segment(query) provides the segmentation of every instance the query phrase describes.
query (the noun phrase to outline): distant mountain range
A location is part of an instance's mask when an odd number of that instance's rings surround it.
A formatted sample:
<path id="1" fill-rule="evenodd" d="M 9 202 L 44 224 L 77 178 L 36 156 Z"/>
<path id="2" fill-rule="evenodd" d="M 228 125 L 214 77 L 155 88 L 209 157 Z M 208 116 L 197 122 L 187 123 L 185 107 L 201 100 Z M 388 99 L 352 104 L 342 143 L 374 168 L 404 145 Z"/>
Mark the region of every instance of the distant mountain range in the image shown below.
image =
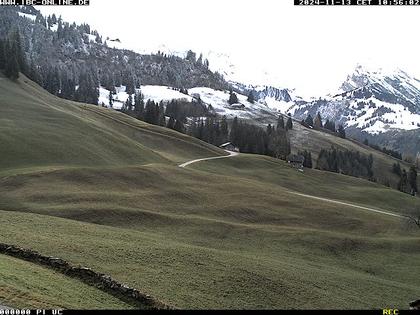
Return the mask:
<path id="1" fill-rule="evenodd" d="M 191 89 L 197 94 L 201 93 L 219 114 L 240 117 L 264 124 L 272 123 L 278 113 L 289 113 L 298 120 L 304 119 L 309 115 L 315 116 L 319 112 L 323 119 L 333 120 L 338 124 L 343 124 L 351 135 L 361 140 L 365 138 L 374 143 L 413 154 L 420 152 L 420 81 L 402 70 L 371 69 L 365 66 L 358 65 L 345 81 L 337 84 L 338 90 L 318 99 L 309 99 L 298 96 L 293 88 L 277 86 L 272 83 L 277 80 L 264 69 L 255 69 L 251 76 L 233 62 L 229 55 L 212 51 L 204 52 L 200 58 L 200 54 L 189 55 L 187 51 L 175 51 L 163 45 L 153 51 L 132 52 L 118 39 L 103 38 L 87 24 L 80 25 L 70 24 L 55 18 L 46 18 L 32 7 L 0 8 L 2 20 L 0 27 L 0 36 L 6 36 L 12 27 L 18 26 L 24 38 L 24 48 L 32 66 L 40 70 L 38 83 L 47 88 L 52 84 L 46 81 L 55 76 L 61 82 L 71 80 L 77 87 L 80 77 L 87 73 L 100 87 L 100 101 L 106 103 L 106 94 L 113 86 L 142 85 L 152 85 Z M 227 104 L 227 92 L 229 88 L 239 94 L 242 107 L 232 108 Z M 256 102 L 252 104 L 245 100 L 251 92 Z M 53 94 L 58 93 L 61 89 L 57 87 Z"/>
<path id="2" fill-rule="evenodd" d="M 368 139 L 373 143 L 415 155 L 420 149 L 420 80 L 398 68 L 392 69 L 374 68 L 364 65 L 357 65 L 353 72 L 349 74 L 344 82 L 337 84 L 337 91 L 316 99 L 306 99 L 295 94 L 294 89 L 267 85 L 248 85 L 234 81 L 228 80 L 240 92 L 247 94 L 252 90 L 256 99 L 270 108 L 285 113 L 290 113 L 298 120 L 304 119 L 311 114 L 313 118 L 319 112 L 324 119 L 334 120 L 338 124 L 343 124 L 349 133 L 354 137 L 360 140 Z M 228 70 L 220 72 L 228 75 L 227 79 L 239 77 L 233 71 L 236 67 L 228 64 Z M 224 55 L 222 59 L 229 60 Z"/>

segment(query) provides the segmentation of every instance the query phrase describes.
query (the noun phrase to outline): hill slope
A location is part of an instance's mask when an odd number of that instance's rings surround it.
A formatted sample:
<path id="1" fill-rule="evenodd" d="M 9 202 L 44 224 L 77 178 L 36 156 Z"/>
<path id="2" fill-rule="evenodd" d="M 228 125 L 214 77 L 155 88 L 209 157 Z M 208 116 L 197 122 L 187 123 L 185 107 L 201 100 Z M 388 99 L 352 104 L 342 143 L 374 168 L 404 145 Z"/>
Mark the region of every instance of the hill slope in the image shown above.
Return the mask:
<path id="1" fill-rule="evenodd" d="M 372 153 L 373 159 L 373 167 L 374 177 L 378 183 L 385 185 L 389 184 L 392 188 L 396 189 L 398 182 L 401 178 L 392 172 L 392 167 L 394 163 L 400 163 L 401 166 L 408 171 L 411 165 L 410 164 L 392 157 L 384 153 L 374 149 L 357 141 L 350 139 L 343 139 L 330 133 L 313 129 L 307 128 L 295 121 L 293 129 L 290 132 L 290 138 L 292 151 L 296 153 L 300 150 L 308 150 L 312 153 L 312 157 L 315 162 L 314 167 L 316 167 L 316 161 L 322 148 L 328 150 L 333 146 L 341 150 L 348 150 L 360 152 L 363 155 L 367 156 Z"/>
<path id="2" fill-rule="evenodd" d="M 23 168 L 47 166 L 91 166 L 142 165 L 153 162 L 176 163 L 187 159 L 193 155 L 198 156 L 223 154 L 223 151 L 197 140 L 192 139 L 171 130 L 154 127 L 117 112 L 100 108 L 96 106 L 88 106 L 68 101 L 52 96 L 24 77 L 16 84 L 0 76 L 0 92 L 2 96 L 0 100 L 0 141 L 2 145 L 0 149 L 0 166 L 2 171 L 13 168 Z M 183 152 L 188 151 L 188 158 Z"/>
<path id="3" fill-rule="evenodd" d="M 0 79 L 0 87 L 6 98 L 0 101 L 1 120 L 0 195 L 1 241 L 33 249 L 45 255 L 60 257 L 72 263 L 91 267 L 176 307 L 191 308 L 380 308 L 385 306 L 403 308 L 418 295 L 419 280 L 411 275 L 416 273 L 420 252 L 418 232 L 403 225 L 401 219 L 330 202 L 299 197 L 292 192 L 297 192 L 349 202 L 398 213 L 419 207 L 418 199 L 374 183 L 342 175 L 311 170 L 300 173 L 282 161 L 267 157 L 243 154 L 234 157 L 197 163 L 185 168 L 176 166 L 188 160 L 225 154 L 221 150 L 192 138 L 163 128 L 145 124 L 119 113 L 93 106 L 64 101 L 48 94 L 23 77 L 17 84 Z M 71 136 L 87 138 L 85 148 Z M 10 139 L 15 133 L 20 144 Z M 99 308 L 93 300 L 89 307 Z M 16 128 L 28 125 L 32 128 Z M 50 141 L 44 139 L 52 134 Z"/>
<path id="4" fill-rule="evenodd" d="M 49 309 L 56 309 L 67 308 L 79 309 L 88 308 L 95 304 L 97 308 L 105 309 L 130 309 L 131 306 L 106 293 L 78 281 L 42 267 L 11 257 L 0 255 L 0 301 L 7 300 L 10 307 Z"/>

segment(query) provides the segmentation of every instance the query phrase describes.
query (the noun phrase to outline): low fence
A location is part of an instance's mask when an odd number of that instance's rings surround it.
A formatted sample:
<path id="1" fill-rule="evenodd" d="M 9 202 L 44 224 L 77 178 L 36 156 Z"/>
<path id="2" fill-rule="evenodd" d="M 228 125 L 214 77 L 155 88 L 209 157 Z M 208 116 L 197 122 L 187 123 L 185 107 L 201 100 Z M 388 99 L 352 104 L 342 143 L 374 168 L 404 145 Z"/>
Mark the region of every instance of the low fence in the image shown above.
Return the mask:
<path id="1" fill-rule="evenodd" d="M 23 260 L 47 267 L 73 278 L 76 278 L 84 283 L 95 287 L 114 296 L 127 303 L 140 309 L 173 309 L 170 306 L 153 298 L 149 295 L 140 292 L 136 289 L 132 288 L 113 279 L 108 275 L 96 272 L 89 268 L 78 266 L 74 266 L 62 259 L 42 255 L 38 252 L 22 248 L 17 246 L 0 243 L 0 254 L 3 254 L 15 257 Z"/>

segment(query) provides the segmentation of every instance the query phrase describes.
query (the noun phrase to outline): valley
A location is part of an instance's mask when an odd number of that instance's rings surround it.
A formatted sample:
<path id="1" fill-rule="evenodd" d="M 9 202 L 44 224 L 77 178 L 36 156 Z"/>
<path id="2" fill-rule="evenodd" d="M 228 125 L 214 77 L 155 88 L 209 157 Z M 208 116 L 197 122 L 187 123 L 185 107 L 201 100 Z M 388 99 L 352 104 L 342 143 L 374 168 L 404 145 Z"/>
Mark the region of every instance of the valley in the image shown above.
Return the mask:
<path id="1" fill-rule="evenodd" d="M 78 264 L 89 266 L 177 308 L 219 308 L 221 303 L 226 308 L 337 308 L 377 308 L 386 305 L 404 308 L 416 294 L 417 280 L 409 275 L 416 272 L 419 255 L 418 232 L 414 227 L 407 229 L 405 219 L 361 210 L 344 204 L 348 203 L 400 214 L 419 207 L 418 199 L 378 184 L 343 175 L 306 169 L 301 173 L 283 161 L 264 156 L 242 154 L 228 158 L 201 161 L 180 169 L 178 165 L 192 160 L 225 155 L 222 150 L 195 139 L 161 127 L 149 125 L 117 112 L 62 100 L 45 92 L 23 76 L 17 84 L 7 80 L 0 81 L 3 98 L 0 105 L 1 135 L 14 134 L 22 145 L 16 147 L 2 139 L 0 192 L 1 200 L 2 242 L 28 248 Z M 40 296 L 37 303 L 26 295 L 12 299 L 6 294 L 0 294 L 0 300 L 6 305 L 19 307 L 28 304 L 44 303 L 56 307 L 85 307 L 64 298 L 54 302 Z M 48 151 L 38 150 L 44 137 L 41 127 L 10 129 L 20 125 L 40 124 L 63 149 Z M 126 143 L 123 150 L 108 141 L 105 146 L 98 146 L 112 135 Z M 344 203 L 334 203 L 319 199 L 304 198 L 291 192 L 337 200 Z M 86 147 L 72 141 L 75 136 L 87 143 L 95 139 L 95 146 Z M 54 124 L 49 124 L 48 117 L 61 120 L 59 132 Z M 71 137 L 65 125 L 78 125 L 71 131 L 82 133 Z M 91 309 L 100 306 L 93 301 L 86 301 Z M 9 292 L 17 292 L 19 287 L 11 286 Z M 66 149 L 72 160 L 62 156 Z M 93 128 L 87 133 L 83 133 L 84 128 Z"/>
<path id="2" fill-rule="evenodd" d="M 158 41 L 185 22 L 182 16 L 155 19 L 144 28 L 136 28 L 131 47 L 116 35 L 118 26 L 129 21 L 128 14 L 106 22 L 116 28 L 114 35 L 108 38 L 86 23 L 69 22 L 55 14 L 46 16 L 32 6 L 1 6 L 0 17 L 0 308 L 22 309 L 109 310 L 151 309 L 232 310 L 359 310 L 408 309 L 410 302 L 419 298 L 420 225 L 420 199 L 418 195 L 420 158 L 420 81 L 403 70 L 376 69 L 358 65 L 337 90 L 321 97 L 303 97 L 292 87 L 282 86 L 272 73 L 256 66 L 273 57 L 272 51 L 263 51 L 265 31 L 250 38 L 242 57 L 254 69 L 250 76 L 246 69 L 235 65 L 228 53 L 184 51 L 162 44 L 157 52 L 146 45 L 149 36 Z M 219 23 L 193 23 L 198 16 L 205 21 L 205 15 L 189 15 L 187 29 L 173 37 L 180 43 L 199 42 L 206 35 L 192 36 L 193 30 L 210 26 L 215 34 Z M 282 46 L 268 69 L 287 73 L 288 64 L 277 65 L 293 48 L 276 32 L 276 42 Z M 312 86 L 326 84 L 328 71 L 319 74 L 316 82 L 308 82 L 314 68 L 301 68 L 299 79 Z M 226 42 L 227 48 L 241 48 L 240 32 Z M 141 7 L 133 25 L 149 18 L 149 12 Z M 129 40 L 128 28 L 119 34 Z M 223 38 L 230 26 L 217 33 Z M 237 19 L 236 9 L 228 21 Z M 88 277 L 74 275 L 75 269 Z M 186 11 L 185 5 L 176 9 Z"/>

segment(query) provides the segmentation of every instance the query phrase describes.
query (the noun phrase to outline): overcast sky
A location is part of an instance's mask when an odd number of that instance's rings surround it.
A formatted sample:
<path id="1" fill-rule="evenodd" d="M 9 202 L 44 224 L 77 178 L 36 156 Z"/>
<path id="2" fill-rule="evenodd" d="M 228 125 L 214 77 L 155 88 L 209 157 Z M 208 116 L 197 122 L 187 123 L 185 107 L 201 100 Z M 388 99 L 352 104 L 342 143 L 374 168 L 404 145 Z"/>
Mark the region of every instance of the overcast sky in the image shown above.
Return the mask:
<path id="1" fill-rule="evenodd" d="M 148 49 L 163 44 L 172 49 L 179 50 L 190 48 L 198 52 L 211 50 L 230 54 L 231 58 L 249 77 L 255 69 L 264 68 L 278 78 L 278 84 L 303 91 L 315 95 L 320 95 L 338 87 L 356 63 L 380 65 L 386 67 L 400 67 L 420 78 L 420 36 L 416 36 L 420 28 L 420 7 L 298 7 L 293 5 L 293 0 L 101 0 L 92 0 L 89 7 L 39 7 L 44 14 L 58 13 L 65 21 L 87 22 L 105 36 L 118 37 L 130 47 L 138 49 Z"/>

